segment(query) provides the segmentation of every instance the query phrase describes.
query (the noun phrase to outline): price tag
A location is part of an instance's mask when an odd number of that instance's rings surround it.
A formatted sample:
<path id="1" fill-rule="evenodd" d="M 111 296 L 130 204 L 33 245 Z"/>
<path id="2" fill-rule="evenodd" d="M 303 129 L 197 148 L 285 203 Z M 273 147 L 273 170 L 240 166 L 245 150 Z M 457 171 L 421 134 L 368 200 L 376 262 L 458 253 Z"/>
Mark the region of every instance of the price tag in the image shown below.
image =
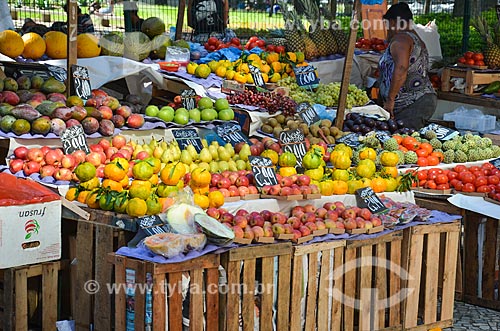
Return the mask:
<path id="1" fill-rule="evenodd" d="M 196 92 L 192 89 L 185 89 L 187 90 L 182 90 L 181 94 L 182 105 L 185 109 L 190 110 L 196 108 L 196 101 L 195 96 L 196 98 Z"/>
<path id="2" fill-rule="evenodd" d="M 316 70 L 317 69 L 310 65 L 306 65 L 308 66 L 302 66 L 293 68 L 295 75 L 297 84 L 302 87 L 309 87 L 314 88 L 318 86 L 319 84 L 319 78 L 316 71 Z"/>
<path id="3" fill-rule="evenodd" d="M 271 159 L 266 157 L 254 156 L 249 156 L 249 160 L 257 187 L 262 187 L 266 185 L 274 185 L 278 184 L 278 182 L 274 168 Z"/>
<path id="4" fill-rule="evenodd" d="M 496 168 L 500 170 L 500 158 L 496 158 L 498 159 L 495 159 L 488 162 L 490 163 L 496 167 Z"/>
<path id="5" fill-rule="evenodd" d="M 203 146 L 200 138 L 197 131 L 194 129 L 174 129 L 173 128 L 172 133 L 175 139 L 178 143 L 181 150 L 186 148 L 189 145 L 193 145 L 198 153 L 202 150 Z"/>
<path id="6" fill-rule="evenodd" d="M 261 72 L 259 68 L 252 65 L 249 65 L 249 69 L 255 85 L 256 87 L 265 88 L 265 83 L 262 76 Z"/>
<path id="7" fill-rule="evenodd" d="M 360 144 L 359 140 L 359 136 L 355 133 L 351 133 L 336 139 L 336 144 L 338 144 L 342 143 L 348 146 L 355 148 L 359 146 Z"/>
<path id="8" fill-rule="evenodd" d="M 368 208 L 372 213 L 377 214 L 382 213 L 388 210 L 388 209 L 379 198 L 375 193 L 371 187 L 368 187 L 356 190 L 356 197 L 358 201 L 358 206 Z"/>
<path id="9" fill-rule="evenodd" d="M 282 145 L 285 152 L 290 152 L 294 154 L 297 158 L 297 162 L 296 167 L 302 167 L 302 160 L 306 153 L 307 153 L 305 139 L 304 135 L 300 129 L 293 130 L 281 131 L 279 138 L 280 145 Z"/>
<path id="10" fill-rule="evenodd" d="M 445 127 L 435 123 L 432 123 L 427 126 L 421 129 L 419 132 L 421 135 L 425 135 L 426 132 L 430 130 L 434 131 L 436 134 L 438 139 L 442 141 L 446 141 L 452 139 L 460 134 L 459 133 L 459 132 L 455 130 Z"/>
<path id="11" fill-rule="evenodd" d="M 76 65 L 72 65 L 71 68 L 73 83 L 74 93 L 79 97 L 84 100 L 88 100 L 92 97 L 91 90 L 92 92 L 90 81 L 89 73 L 86 67 Z"/>
<path id="12" fill-rule="evenodd" d="M 296 111 L 300 117 L 308 126 L 320 121 L 320 118 L 316 111 L 309 103 L 305 102 L 298 104 L 296 108 Z"/>
<path id="13" fill-rule="evenodd" d="M 83 150 L 87 154 L 91 153 L 87 143 L 85 134 L 82 125 L 75 125 L 63 131 L 61 137 L 62 146 L 65 154 L 70 154 L 77 150 Z"/>
<path id="14" fill-rule="evenodd" d="M 391 138 L 391 136 L 385 132 L 381 131 L 376 131 L 375 134 L 376 138 L 383 144 L 386 141 Z"/>
<path id="15" fill-rule="evenodd" d="M 248 139 L 241 130 L 241 126 L 237 124 L 231 123 L 225 123 L 215 127 L 216 134 L 223 140 L 228 143 L 234 146 L 241 142 L 249 143 Z"/>
<path id="16" fill-rule="evenodd" d="M 47 68 L 49 72 L 49 74 L 59 81 L 63 82 L 64 83 L 66 81 L 67 77 L 67 73 L 65 69 L 60 67 L 51 65 L 47 65 Z"/>

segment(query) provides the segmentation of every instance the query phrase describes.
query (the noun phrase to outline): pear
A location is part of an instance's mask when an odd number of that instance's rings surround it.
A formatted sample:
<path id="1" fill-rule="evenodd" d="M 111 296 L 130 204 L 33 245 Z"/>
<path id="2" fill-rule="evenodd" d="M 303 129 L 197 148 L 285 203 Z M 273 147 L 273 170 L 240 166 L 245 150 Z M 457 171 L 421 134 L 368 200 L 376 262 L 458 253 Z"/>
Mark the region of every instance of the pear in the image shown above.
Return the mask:
<path id="1" fill-rule="evenodd" d="M 227 143 L 224 147 L 226 150 L 230 155 L 232 158 L 235 154 L 235 152 L 233 146 L 229 143 Z"/>
<path id="2" fill-rule="evenodd" d="M 211 145 L 213 145 L 217 147 L 219 147 L 219 145 L 218 141 L 215 140 L 211 142 Z"/>
<path id="3" fill-rule="evenodd" d="M 244 170 L 251 171 L 252 171 L 252 167 L 250 163 L 251 162 L 246 162 L 246 169 Z"/>
<path id="4" fill-rule="evenodd" d="M 219 146 L 217 150 L 219 157 L 220 160 L 225 161 L 229 161 L 231 158 L 230 154 L 228 153 L 224 147 L 220 146 Z"/>
<path id="5" fill-rule="evenodd" d="M 186 164 L 181 162 L 181 164 L 183 164 L 185 168 L 185 172 L 188 173 L 190 172 L 190 165 Z M 178 185 L 180 185 L 179 183 Z"/>
<path id="6" fill-rule="evenodd" d="M 153 151 L 153 156 L 158 159 L 160 159 L 162 154 L 163 154 L 164 150 L 160 145 L 159 145 L 155 147 Z"/>
<path id="7" fill-rule="evenodd" d="M 171 150 L 172 149 L 166 149 L 162 154 L 160 158 L 161 162 L 164 163 L 168 163 L 173 161 L 173 156 Z"/>
<path id="8" fill-rule="evenodd" d="M 143 151 L 145 150 L 143 149 L 142 145 L 138 145 L 134 148 L 134 152 L 132 154 L 133 158 L 136 158 L 138 153 L 142 152 Z"/>
<path id="9" fill-rule="evenodd" d="M 179 161 L 181 156 L 181 151 L 177 144 L 176 146 L 175 146 L 172 147 L 172 161 Z"/>
<path id="10" fill-rule="evenodd" d="M 217 147 L 215 145 L 211 145 L 208 147 L 210 152 L 212 156 L 212 159 L 215 160 L 219 160 L 219 156 L 218 154 Z"/>
<path id="11" fill-rule="evenodd" d="M 153 154 L 153 150 L 148 144 L 144 144 L 142 146 L 144 151 L 145 151 L 149 154 L 147 155 L 151 155 Z"/>
<path id="12" fill-rule="evenodd" d="M 160 147 L 164 150 L 166 150 L 169 146 L 169 144 L 167 142 L 163 141 L 160 143 Z"/>
<path id="13" fill-rule="evenodd" d="M 240 160 L 240 158 L 239 154 L 235 154 L 232 158 L 234 161 Z"/>
<path id="14" fill-rule="evenodd" d="M 231 160 L 228 161 L 229 169 L 231 171 L 235 171 L 239 170 L 237 168 L 236 162 L 235 161 L 231 159 Z"/>
<path id="15" fill-rule="evenodd" d="M 204 147 L 208 147 L 208 143 L 206 139 L 202 139 L 201 142 L 202 142 L 202 146 Z"/>
<path id="16" fill-rule="evenodd" d="M 212 161 L 209 163 L 210 169 L 210 173 L 219 173 L 220 171 L 219 166 L 217 161 Z"/>
<path id="17" fill-rule="evenodd" d="M 199 156 L 199 160 L 202 162 L 210 163 L 212 160 L 212 155 L 208 147 L 204 147 L 200 152 Z"/>
<path id="18" fill-rule="evenodd" d="M 222 160 L 218 162 L 219 168 L 221 172 L 228 170 L 229 170 L 229 165 L 227 161 Z"/>
<path id="19" fill-rule="evenodd" d="M 198 165 L 199 168 L 204 169 L 210 172 L 210 167 L 209 163 L 205 162 L 200 162 Z"/>
<path id="20" fill-rule="evenodd" d="M 159 144 L 159 142 L 152 137 L 151 142 L 150 140 L 149 145 L 154 151 L 155 147 L 157 147 Z"/>
<path id="21" fill-rule="evenodd" d="M 188 165 L 188 166 L 192 164 L 193 160 L 191 154 L 186 150 L 182 150 L 180 160 L 183 164 Z"/>
<path id="22" fill-rule="evenodd" d="M 248 144 L 244 144 L 241 149 L 239 153 L 239 155 L 240 159 L 244 161 L 248 161 L 248 156 L 252 155 L 251 154 L 250 146 Z"/>
<path id="23" fill-rule="evenodd" d="M 198 159 L 198 154 L 195 147 L 192 145 L 188 145 L 186 148 L 186 149 L 190 154 L 194 162 L 195 161 Z"/>
<path id="24" fill-rule="evenodd" d="M 194 169 L 198 168 L 198 164 L 194 163 L 191 163 L 190 166 L 190 171 L 191 173 Z"/>
<path id="25" fill-rule="evenodd" d="M 237 160 L 236 163 L 237 170 L 245 170 L 246 168 L 246 164 L 248 163 L 244 161 L 240 159 L 241 160 Z"/>

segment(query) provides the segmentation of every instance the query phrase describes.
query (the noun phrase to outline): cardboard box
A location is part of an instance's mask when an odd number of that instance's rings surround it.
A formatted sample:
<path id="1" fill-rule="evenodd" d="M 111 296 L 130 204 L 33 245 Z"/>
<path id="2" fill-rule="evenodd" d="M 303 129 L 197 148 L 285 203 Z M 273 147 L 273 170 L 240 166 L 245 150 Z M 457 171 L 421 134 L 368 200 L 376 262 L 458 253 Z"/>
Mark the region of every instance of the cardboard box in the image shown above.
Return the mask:
<path id="1" fill-rule="evenodd" d="M 57 200 L 49 202 L 23 205 L 5 206 L 0 207 L 0 257 L 0 269 L 29 264 L 33 264 L 61 259 L 61 201 Z"/>

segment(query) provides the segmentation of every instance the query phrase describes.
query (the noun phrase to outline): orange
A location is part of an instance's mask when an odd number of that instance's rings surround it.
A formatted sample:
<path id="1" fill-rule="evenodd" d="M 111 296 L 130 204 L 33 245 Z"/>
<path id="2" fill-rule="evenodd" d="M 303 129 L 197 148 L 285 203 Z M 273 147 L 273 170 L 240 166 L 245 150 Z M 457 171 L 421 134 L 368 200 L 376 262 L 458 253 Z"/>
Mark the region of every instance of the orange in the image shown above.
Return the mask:
<path id="1" fill-rule="evenodd" d="M 385 179 L 378 177 L 371 180 L 371 187 L 375 193 L 385 192 L 383 191 L 385 191 L 387 187 L 387 183 Z"/>
<path id="2" fill-rule="evenodd" d="M 208 186 L 200 187 L 196 187 L 192 188 L 193 192 L 193 193 L 203 195 L 208 195 L 210 187 L 207 185 Z"/>
<path id="3" fill-rule="evenodd" d="M 147 202 L 139 198 L 133 198 L 128 201 L 126 208 L 126 212 L 129 216 L 136 217 L 144 216 L 146 213 L 148 208 L 146 203 Z"/>
<path id="4" fill-rule="evenodd" d="M 149 180 L 153 174 L 154 173 L 154 169 L 150 164 L 145 161 L 141 161 L 133 165 L 132 171 L 134 178 L 140 180 Z"/>
<path id="5" fill-rule="evenodd" d="M 154 174 L 158 174 L 160 172 L 161 168 L 161 160 L 157 158 L 153 157 L 149 157 L 144 160 L 149 164 L 149 165 L 153 167 L 153 172 Z"/>
<path id="6" fill-rule="evenodd" d="M 208 196 L 199 194 L 194 194 L 194 203 L 198 205 L 199 207 L 203 209 L 207 209 L 210 205 L 210 200 Z"/>
<path id="7" fill-rule="evenodd" d="M 209 185 L 211 181 L 211 175 L 209 171 L 205 169 L 199 168 L 195 168 L 191 173 L 191 186 L 198 187 L 204 187 Z"/>
<path id="8" fill-rule="evenodd" d="M 335 180 L 346 181 L 346 183 L 349 179 L 349 172 L 346 170 L 339 169 L 335 169 L 332 174 L 332 178 Z"/>
<path id="9" fill-rule="evenodd" d="M 104 168 L 104 177 L 108 179 L 110 179 L 114 181 L 119 182 L 127 175 L 127 171 L 120 165 L 120 163 L 111 162 L 107 164 L 106 164 Z"/>
<path id="10" fill-rule="evenodd" d="M 80 183 L 79 186 L 81 188 L 85 190 L 91 190 L 99 187 L 100 186 L 100 182 L 98 178 L 96 177 L 93 178 L 85 182 Z"/>
<path id="11" fill-rule="evenodd" d="M 336 195 L 342 195 L 347 193 L 348 191 L 348 187 L 347 182 L 340 180 L 336 180 L 332 182 L 333 188 L 333 194 Z"/>
<path id="12" fill-rule="evenodd" d="M 85 202 L 90 208 L 96 209 L 100 208 L 100 206 L 98 197 L 99 195 L 97 190 L 92 190 L 87 196 Z"/>
<path id="13" fill-rule="evenodd" d="M 369 159 L 373 161 L 377 160 L 376 159 L 377 154 L 375 150 L 372 148 L 364 148 L 360 151 L 359 156 L 360 160 Z"/>
<path id="14" fill-rule="evenodd" d="M 354 194 L 356 190 L 357 190 L 363 187 L 363 183 L 359 180 L 350 180 L 347 182 L 348 188 L 348 193 L 350 194 Z"/>
<path id="15" fill-rule="evenodd" d="M 173 198 L 167 197 L 162 197 L 158 198 L 158 200 L 160 203 L 162 207 L 162 212 L 164 212 L 171 206 L 175 203 L 175 200 Z"/>
<path id="16" fill-rule="evenodd" d="M 213 207 L 217 208 L 221 207 L 224 203 L 224 198 L 223 194 L 219 191 L 213 191 L 208 194 L 209 203 L 209 207 Z"/>
<path id="17" fill-rule="evenodd" d="M 96 169 L 94 165 L 89 162 L 83 162 L 78 165 L 74 171 L 77 177 L 81 182 L 85 182 L 95 177 L 96 175 Z"/>
<path id="18" fill-rule="evenodd" d="M 383 175 L 387 175 L 393 177 L 391 178 L 396 178 L 398 176 L 398 172 L 397 167 L 383 167 L 381 171 L 382 176 Z"/>
<path id="19" fill-rule="evenodd" d="M 78 195 L 78 191 L 76 187 L 70 187 L 65 196 L 66 199 L 70 201 L 73 201 L 77 199 Z"/>
<path id="20" fill-rule="evenodd" d="M 177 195 L 179 189 L 177 186 L 173 185 L 167 185 L 163 183 L 160 183 L 157 188 L 156 190 L 156 194 L 161 197 L 168 197 Z"/>
<path id="21" fill-rule="evenodd" d="M 182 179 L 186 172 L 186 169 L 182 163 L 178 162 L 176 163 L 171 163 L 166 166 L 161 170 L 160 175 L 161 180 L 164 184 L 169 185 L 177 185 L 181 179 Z"/>
<path id="22" fill-rule="evenodd" d="M 130 177 L 126 176 L 120 181 L 120 185 L 121 184 L 123 188 L 127 188 L 128 187 L 130 182 L 129 183 L 129 178 Z"/>
<path id="23" fill-rule="evenodd" d="M 371 179 L 367 178 L 361 178 L 360 181 L 361 181 L 361 185 L 363 188 L 368 187 L 372 186 L 371 185 Z"/>
<path id="24" fill-rule="evenodd" d="M 284 177 L 288 177 L 298 173 L 297 172 L 296 169 L 297 168 L 288 166 L 289 167 L 280 167 L 279 172 L 280 175 Z"/>
<path id="25" fill-rule="evenodd" d="M 129 200 L 125 197 L 127 196 L 119 196 L 115 199 L 114 204 L 114 211 L 118 213 L 122 213 L 122 214 L 126 213 L 126 209 Z"/>
<path id="26" fill-rule="evenodd" d="M 335 168 L 344 170 L 349 168 L 351 165 L 351 160 L 348 154 L 348 152 L 339 152 L 333 161 L 333 164 Z"/>
<path id="27" fill-rule="evenodd" d="M 433 155 L 427 157 L 427 161 L 429 166 L 435 166 L 439 164 L 440 162 L 439 158 L 435 156 L 431 156 Z"/>
<path id="28" fill-rule="evenodd" d="M 104 188 L 108 188 L 113 191 L 121 192 L 123 189 L 123 187 L 121 183 L 117 181 L 115 181 L 111 179 L 104 179 L 101 185 Z M 128 177 L 127 178 L 128 180 Z"/>
<path id="29" fill-rule="evenodd" d="M 158 198 L 151 198 L 151 197 L 146 200 L 147 209 L 146 214 L 149 215 L 156 215 L 162 212 L 162 205 L 159 200 Z"/>
<path id="30" fill-rule="evenodd" d="M 91 191 L 86 190 L 84 191 L 80 191 L 77 198 L 77 201 L 83 204 L 85 204 L 86 203 L 86 199 L 90 192 Z"/>
<path id="31" fill-rule="evenodd" d="M 399 157 L 396 153 L 392 152 L 388 152 L 386 151 L 382 153 L 380 157 L 380 161 L 383 166 L 395 167 L 398 163 L 399 159 Z"/>
<path id="32" fill-rule="evenodd" d="M 152 192 L 152 186 L 150 182 L 146 180 L 147 181 L 137 180 L 133 180 L 129 188 L 129 193 L 130 197 L 135 198 L 139 198 L 145 200 L 150 197 L 150 196 Z"/>
<path id="33" fill-rule="evenodd" d="M 435 151 L 431 153 L 431 156 L 434 156 L 438 158 L 439 162 L 442 162 L 444 159 L 444 154 L 441 152 L 437 152 Z"/>
<path id="34" fill-rule="evenodd" d="M 279 156 L 277 152 L 273 150 L 268 149 L 263 152 L 262 152 L 260 156 L 269 158 L 270 159 L 271 159 L 273 165 L 275 165 L 277 164 L 279 160 Z"/>
<path id="35" fill-rule="evenodd" d="M 156 174 L 154 174 L 150 177 L 149 182 L 150 182 L 154 185 L 158 185 L 159 183 L 159 176 Z"/>
<path id="36" fill-rule="evenodd" d="M 387 186 L 385 191 L 388 192 L 394 192 L 396 189 L 398 185 L 398 180 L 397 182 L 396 178 L 387 178 L 385 179 Z"/>

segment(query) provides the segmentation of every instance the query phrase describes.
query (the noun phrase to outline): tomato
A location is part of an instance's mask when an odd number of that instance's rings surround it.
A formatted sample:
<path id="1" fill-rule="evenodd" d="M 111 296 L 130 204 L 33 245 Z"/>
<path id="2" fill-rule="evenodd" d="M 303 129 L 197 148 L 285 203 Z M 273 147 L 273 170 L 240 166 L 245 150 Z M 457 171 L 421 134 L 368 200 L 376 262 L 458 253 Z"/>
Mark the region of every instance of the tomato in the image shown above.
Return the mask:
<path id="1" fill-rule="evenodd" d="M 422 187 L 424 187 L 427 181 L 428 180 L 420 180 L 419 182 L 419 186 Z"/>
<path id="2" fill-rule="evenodd" d="M 485 185 L 489 184 L 488 183 L 488 179 L 486 177 L 482 176 L 481 177 L 477 177 L 475 181 L 474 180 L 474 185 L 477 187 Z"/>
<path id="3" fill-rule="evenodd" d="M 493 172 L 489 169 L 483 169 L 483 172 L 485 176 L 490 176 L 492 173 Z"/>
<path id="4" fill-rule="evenodd" d="M 358 42 L 355 43 L 355 47 L 358 48 L 362 48 L 363 43 L 362 45 L 362 43 L 358 41 Z"/>
<path id="5" fill-rule="evenodd" d="M 429 180 L 428 182 L 427 180 L 426 186 L 427 188 L 432 189 L 436 189 L 437 187 L 437 185 L 434 180 Z"/>
<path id="6" fill-rule="evenodd" d="M 500 170 L 495 168 L 496 169 L 492 169 L 491 171 L 491 175 L 495 175 L 500 177 Z"/>
<path id="7" fill-rule="evenodd" d="M 470 166 L 468 170 L 473 173 L 476 171 L 480 170 L 481 168 L 477 166 Z"/>
<path id="8" fill-rule="evenodd" d="M 450 185 L 447 183 L 443 184 L 438 184 L 436 188 L 436 189 L 441 190 L 446 190 L 450 189 Z"/>
<path id="9" fill-rule="evenodd" d="M 448 179 L 450 180 L 458 178 L 458 173 L 454 171 L 449 171 L 447 175 Z"/>
<path id="10" fill-rule="evenodd" d="M 475 192 L 475 186 L 471 183 L 465 183 L 463 187 L 463 192 Z"/>
<path id="11" fill-rule="evenodd" d="M 452 186 L 456 189 L 454 190 L 460 191 L 464 190 L 463 189 L 464 184 L 460 181 L 457 182 L 457 183 Z"/>
<path id="12" fill-rule="evenodd" d="M 210 45 L 216 46 L 218 41 L 219 40 L 215 37 L 210 37 L 207 42 Z"/>
<path id="13" fill-rule="evenodd" d="M 471 173 L 467 171 L 459 174 L 459 178 L 464 184 L 467 183 L 473 183 L 475 180 L 475 176 Z"/>
<path id="14" fill-rule="evenodd" d="M 485 163 L 480 167 L 484 169 L 489 169 L 491 170 L 496 169 L 494 165 L 488 162 L 486 163 Z"/>
<path id="15" fill-rule="evenodd" d="M 428 175 L 434 174 L 438 175 L 436 174 L 439 174 L 443 173 L 443 170 L 438 168 L 432 168 L 428 170 Z"/>
<path id="16" fill-rule="evenodd" d="M 485 66 L 486 65 L 484 61 L 475 61 L 475 65 L 480 66 Z"/>
<path id="17" fill-rule="evenodd" d="M 484 175 L 483 171 L 475 171 L 473 172 L 472 172 L 475 177 L 479 177 L 484 176 Z"/>
<path id="18" fill-rule="evenodd" d="M 475 61 L 472 59 L 467 59 L 465 63 L 465 64 L 470 65 L 475 65 Z"/>
<path id="19" fill-rule="evenodd" d="M 418 180 L 423 180 L 427 179 L 428 172 L 426 171 L 428 170 L 421 170 L 420 172 L 419 170 L 417 174 Z"/>
<path id="20" fill-rule="evenodd" d="M 490 189 L 490 193 L 491 191 L 495 192 L 496 190 L 496 185 L 490 184 L 488 186 Z"/>
<path id="21" fill-rule="evenodd" d="M 454 178 L 453 180 L 452 178 L 449 182 L 450 186 L 452 187 L 456 187 L 458 183 L 461 183 L 458 179 Z"/>
<path id="22" fill-rule="evenodd" d="M 257 41 L 259 38 L 257 36 L 254 36 L 250 37 L 248 41 L 249 43 L 253 43 Z"/>
<path id="23" fill-rule="evenodd" d="M 427 158 L 423 157 L 418 157 L 417 165 L 420 166 L 428 166 L 428 163 Z"/>
<path id="24" fill-rule="evenodd" d="M 387 47 L 383 44 L 377 44 L 379 45 L 375 45 L 375 50 L 380 52 L 385 50 L 386 48 Z"/>
<path id="25" fill-rule="evenodd" d="M 455 165 L 454 171 L 459 173 L 467 170 L 467 167 L 463 165 L 457 165 L 456 167 Z"/>
<path id="26" fill-rule="evenodd" d="M 257 44 L 255 42 L 251 42 L 248 46 L 247 48 L 250 50 L 251 50 L 256 47 L 257 47 Z"/>
<path id="27" fill-rule="evenodd" d="M 500 178 L 498 176 L 494 175 L 490 175 L 489 177 L 488 175 L 488 184 L 492 184 L 496 185 L 500 183 Z"/>
<path id="28" fill-rule="evenodd" d="M 427 157 L 429 154 L 427 150 L 425 149 L 417 149 L 416 152 L 417 156 L 420 157 Z"/>
<path id="29" fill-rule="evenodd" d="M 491 189 L 490 187 L 486 185 L 482 185 L 482 186 L 477 187 L 476 192 L 481 193 L 488 193 L 492 190 Z"/>
<path id="30" fill-rule="evenodd" d="M 474 54 L 473 52 L 469 51 L 468 51 L 464 53 L 464 58 L 467 59 L 472 59 L 472 58 Z"/>
<path id="31" fill-rule="evenodd" d="M 436 183 L 439 184 L 444 184 L 448 183 L 448 177 L 444 174 L 438 174 L 435 180 Z"/>
<path id="32" fill-rule="evenodd" d="M 267 51 L 270 52 L 275 52 L 275 46 L 273 45 L 267 45 L 266 48 Z"/>
<path id="33" fill-rule="evenodd" d="M 239 46 L 241 43 L 240 39 L 235 37 L 233 37 L 232 39 L 231 37 L 230 43 L 234 45 Z"/>
<path id="34" fill-rule="evenodd" d="M 285 47 L 283 46 L 276 46 L 275 49 L 276 52 L 280 54 L 284 54 L 285 52 Z"/>
<path id="35" fill-rule="evenodd" d="M 459 63 L 465 64 L 466 60 L 464 57 L 460 57 L 457 61 Z"/>
<path id="36" fill-rule="evenodd" d="M 476 61 L 483 61 L 484 59 L 484 57 L 482 53 L 476 53 L 471 57 Z"/>
<path id="37" fill-rule="evenodd" d="M 264 40 L 260 39 L 256 41 L 257 46 L 260 47 L 264 47 L 266 44 Z"/>
<path id="38" fill-rule="evenodd" d="M 434 152 L 436 151 L 433 152 L 429 155 L 437 157 L 440 162 L 442 162 L 444 158 L 444 154 L 441 152 Z"/>
<path id="39" fill-rule="evenodd" d="M 438 157 L 430 155 L 430 156 L 427 157 L 428 162 L 429 166 L 434 166 L 439 164 L 440 162 L 438 158 Z"/>

